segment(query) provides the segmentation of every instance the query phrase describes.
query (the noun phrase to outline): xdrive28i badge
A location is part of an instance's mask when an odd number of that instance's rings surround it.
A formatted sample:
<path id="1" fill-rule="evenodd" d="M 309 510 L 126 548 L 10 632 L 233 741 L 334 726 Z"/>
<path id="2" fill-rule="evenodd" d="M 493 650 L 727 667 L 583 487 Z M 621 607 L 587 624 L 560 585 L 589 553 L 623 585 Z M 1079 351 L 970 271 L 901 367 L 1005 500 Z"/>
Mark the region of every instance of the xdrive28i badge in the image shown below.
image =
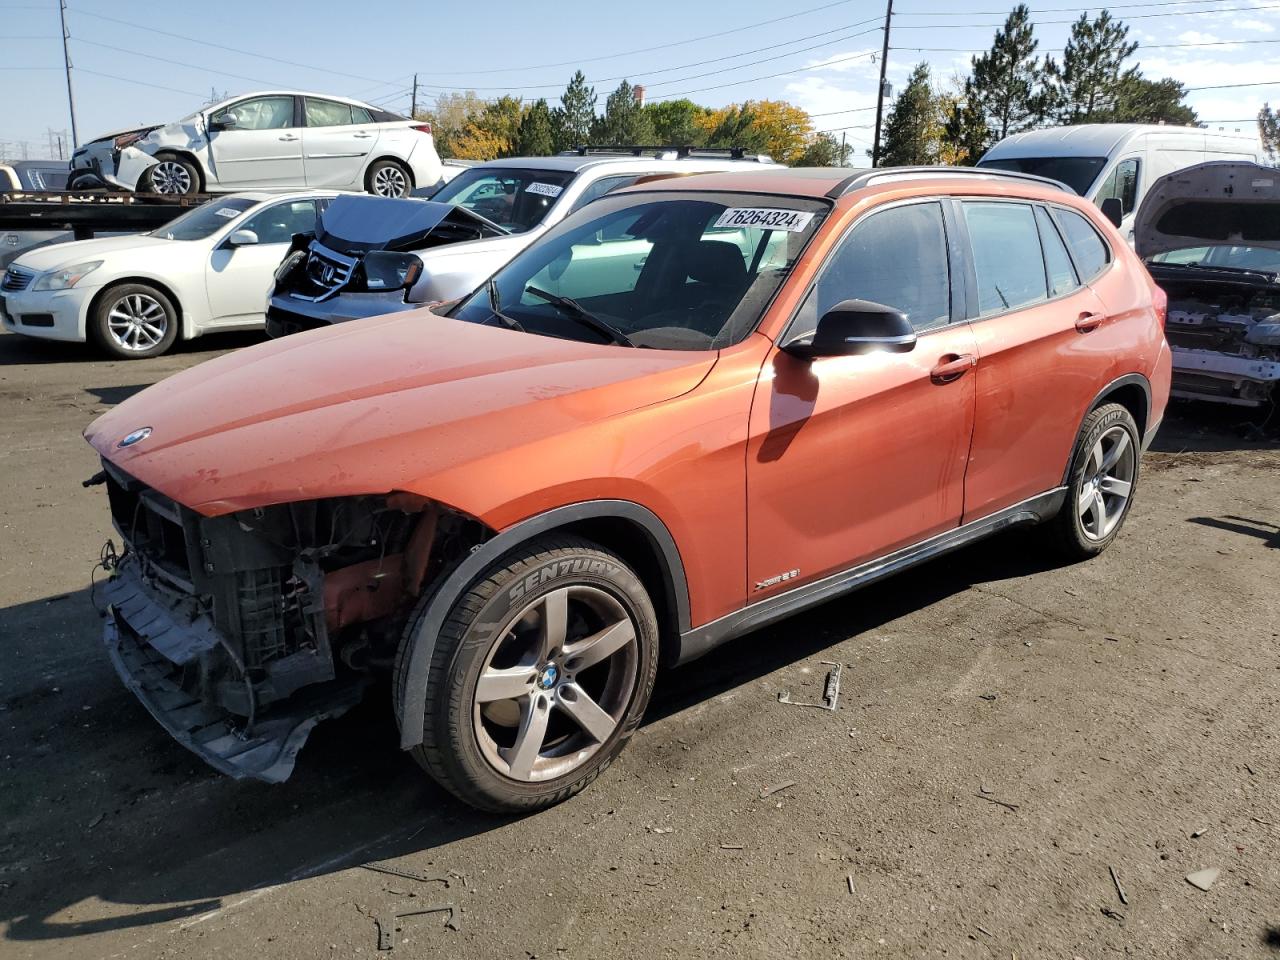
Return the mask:
<path id="1" fill-rule="evenodd" d="M 118 446 L 121 448 L 129 447 L 145 439 L 151 435 L 153 429 L 149 426 L 145 426 L 137 429 L 131 432 L 118 442 Z"/>

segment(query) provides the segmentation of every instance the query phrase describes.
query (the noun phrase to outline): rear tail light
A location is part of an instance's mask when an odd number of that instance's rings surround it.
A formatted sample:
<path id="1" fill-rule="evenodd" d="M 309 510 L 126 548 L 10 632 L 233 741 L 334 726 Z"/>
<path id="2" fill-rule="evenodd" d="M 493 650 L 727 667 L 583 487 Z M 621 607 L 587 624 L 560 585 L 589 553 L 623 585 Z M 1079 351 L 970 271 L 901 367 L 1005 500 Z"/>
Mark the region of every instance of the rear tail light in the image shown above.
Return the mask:
<path id="1" fill-rule="evenodd" d="M 426 134 L 432 134 L 433 130 L 431 123 L 414 124 L 410 129 Z"/>
<path id="2" fill-rule="evenodd" d="M 1162 329 L 1166 328 L 1168 307 L 1168 295 L 1162 288 L 1155 286 L 1153 292 L 1153 309 Z"/>

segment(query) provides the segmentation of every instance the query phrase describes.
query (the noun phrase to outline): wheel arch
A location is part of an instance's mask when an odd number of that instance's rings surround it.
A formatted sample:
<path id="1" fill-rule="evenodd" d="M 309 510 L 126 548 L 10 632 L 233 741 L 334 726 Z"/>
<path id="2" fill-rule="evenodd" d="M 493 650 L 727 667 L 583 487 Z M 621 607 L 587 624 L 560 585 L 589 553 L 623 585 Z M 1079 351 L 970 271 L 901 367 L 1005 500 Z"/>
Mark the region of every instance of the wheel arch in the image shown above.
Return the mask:
<path id="1" fill-rule="evenodd" d="M 90 300 L 85 316 L 86 329 L 84 334 L 88 337 L 88 324 L 92 322 L 102 301 L 110 291 L 120 286 L 130 284 L 139 284 L 153 287 L 166 296 L 177 312 L 178 339 L 190 339 L 186 329 L 187 315 L 180 299 L 171 285 L 150 276 L 129 275 L 116 278 L 103 285 Z"/>
<path id="2" fill-rule="evenodd" d="M 633 501 L 605 500 L 569 504 L 521 521 L 480 544 L 442 582 L 434 587 L 407 642 L 411 643 L 404 669 L 400 671 L 397 704 L 402 750 L 421 744 L 426 686 L 435 640 L 450 610 L 467 589 L 506 553 L 549 533 L 570 533 L 589 539 L 614 552 L 634 568 L 653 598 L 661 630 L 661 655 L 664 662 L 673 663 L 678 651 L 680 633 L 690 630 L 688 588 L 683 562 L 669 529 L 653 511 Z"/>
<path id="3" fill-rule="evenodd" d="M 370 172 L 373 166 L 378 163 L 384 161 L 392 162 L 399 166 L 406 174 L 409 180 L 411 191 L 417 187 L 416 179 L 412 168 L 406 159 L 387 153 L 381 153 L 371 157 L 365 165 L 361 177 L 366 192 L 369 186 Z"/>
<path id="4" fill-rule="evenodd" d="M 1105 403 L 1119 403 L 1129 411 L 1138 427 L 1139 442 L 1145 437 L 1151 408 L 1151 385 L 1146 376 L 1138 373 L 1130 373 L 1114 379 L 1099 391 L 1082 415 L 1075 439 L 1068 454 L 1066 466 L 1063 473 L 1063 484 L 1068 483 L 1076 448 L 1084 431 L 1084 424 L 1090 413 Z"/>
<path id="5" fill-rule="evenodd" d="M 153 159 L 159 160 L 160 155 L 169 154 L 180 157 L 192 163 L 197 171 L 199 179 L 197 192 L 206 192 L 210 174 L 199 156 L 195 153 L 187 149 L 167 147 L 162 147 L 152 154 Z"/>

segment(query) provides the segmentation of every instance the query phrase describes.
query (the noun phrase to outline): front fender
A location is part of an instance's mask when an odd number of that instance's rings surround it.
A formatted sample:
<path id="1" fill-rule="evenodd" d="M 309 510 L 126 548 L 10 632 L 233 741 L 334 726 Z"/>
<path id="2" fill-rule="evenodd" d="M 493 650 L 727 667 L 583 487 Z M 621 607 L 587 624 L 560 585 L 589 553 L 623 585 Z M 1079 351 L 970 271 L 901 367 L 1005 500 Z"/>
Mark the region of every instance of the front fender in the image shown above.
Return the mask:
<path id="1" fill-rule="evenodd" d="M 634 523 L 645 531 L 664 559 L 670 589 L 676 605 L 678 628 L 682 634 L 690 629 L 689 598 L 683 563 L 672 535 L 660 518 L 640 504 L 623 500 L 598 500 L 563 506 L 519 522 L 479 546 L 432 592 L 410 626 L 413 635 L 406 637 L 406 647 L 400 652 L 404 667 L 398 670 L 397 721 L 400 729 L 402 749 L 409 749 L 422 743 L 428 675 L 436 641 L 448 613 L 469 587 L 492 563 L 512 549 L 546 532 L 575 522 L 601 518 L 620 518 Z"/>
<path id="2" fill-rule="evenodd" d="M 120 150 L 114 173 L 107 173 L 104 168 L 102 176 L 109 182 L 126 190 L 134 191 L 146 170 L 158 163 L 157 159 L 133 146 Z"/>

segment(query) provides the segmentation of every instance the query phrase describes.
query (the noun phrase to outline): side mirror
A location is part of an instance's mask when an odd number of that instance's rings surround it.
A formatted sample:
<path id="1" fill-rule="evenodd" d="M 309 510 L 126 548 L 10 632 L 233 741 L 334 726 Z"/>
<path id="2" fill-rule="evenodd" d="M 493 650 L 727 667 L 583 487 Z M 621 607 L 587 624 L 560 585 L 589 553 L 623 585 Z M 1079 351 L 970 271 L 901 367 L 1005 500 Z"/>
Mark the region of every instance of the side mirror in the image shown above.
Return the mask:
<path id="1" fill-rule="evenodd" d="M 1101 203 L 1101 210 L 1104 216 L 1117 228 L 1121 226 L 1123 219 L 1123 208 L 1121 199 L 1113 197 L 1105 198 Z"/>
<path id="2" fill-rule="evenodd" d="M 814 359 L 824 357 L 858 355 L 880 352 L 903 353 L 914 349 L 917 337 L 914 330 L 905 314 L 891 307 L 868 301 L 854 299 L 840 302 L 821 317 L 813 335 L 792 341 L 783 347 L 785 351 L 803 359 Z"/>
<path id="3" fill-rule="evenodd" d="M 259 237 L 254 231 L 245 229 L 239 229 L 232 232 L 229 236 L 227 240 L 228 245 L 234 247 L 259 244 Z"/>
<path id="4" fill-rule="evenodd" d="M 238 121 L 235 115 L 226 110 L 210 116 L 208 123 L 210 129 L 215 130 L 222 130 L 233 129 L 238 126 Z"/>

